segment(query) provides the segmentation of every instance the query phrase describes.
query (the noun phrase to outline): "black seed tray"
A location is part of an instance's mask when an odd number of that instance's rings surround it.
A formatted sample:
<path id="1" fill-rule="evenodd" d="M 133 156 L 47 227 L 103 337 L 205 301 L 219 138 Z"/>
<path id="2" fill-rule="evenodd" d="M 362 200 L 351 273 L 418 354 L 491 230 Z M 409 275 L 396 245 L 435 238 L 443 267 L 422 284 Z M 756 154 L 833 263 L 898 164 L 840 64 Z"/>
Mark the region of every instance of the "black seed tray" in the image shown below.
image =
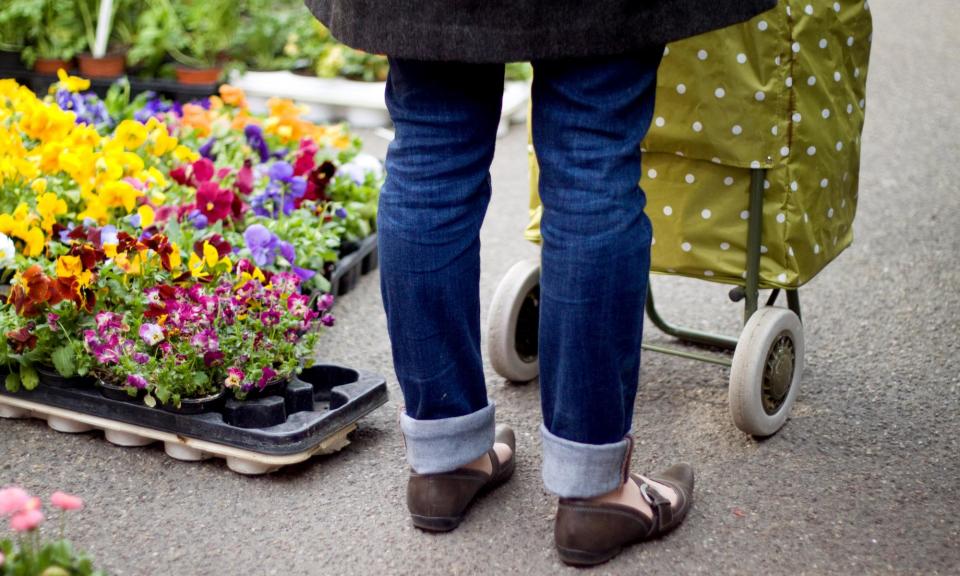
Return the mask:
<path id="1" fill-rule="evenodd" d="M 355 422 L 387 402 L 387 389 L 385 379 L 379 375 L 332 364 L 320 364 L 303 370 L 302 374 L 291 382 L 282 396 L 268 396 L 246 401 L 228 400 L 220 411 L 194 415 L 176 414 L 134 402 L 106 398 L 94 387 L 64 388 L 41 385 L 34 390 L 11 393 L 0 386 L 0 394 L 77 412 L 268 455 L 291 455 L 309 450 L 331 435 Z"/>
<path id="2" fill-rule="evenodd" d="M 379 264 L 377 242 L 377 234 L 374 233 L 357 243 L 345 243 L 341 249 L 341 258 L 335 265 L 329 277 L 331 285 L 331 293 L 335 296 L 342 296 L 353 290 L 361 277 L 378 268 Z"/>

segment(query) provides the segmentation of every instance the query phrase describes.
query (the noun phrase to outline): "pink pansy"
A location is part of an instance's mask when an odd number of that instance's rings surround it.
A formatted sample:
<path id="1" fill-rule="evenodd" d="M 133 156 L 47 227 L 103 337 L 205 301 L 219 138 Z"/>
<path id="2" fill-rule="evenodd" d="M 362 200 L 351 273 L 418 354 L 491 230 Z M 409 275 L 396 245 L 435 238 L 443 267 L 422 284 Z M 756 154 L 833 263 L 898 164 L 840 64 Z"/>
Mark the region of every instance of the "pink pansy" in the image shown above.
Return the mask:
<path id="1" fill-rule="evenodd" d="M 193 175 L 197 182 L 203 182 L 210 181 L 214 175 L 215 169 L 213 162 L 206 158 L 201 158 L 192 164 Z"/>
<path id="2" fill-rule="evenodd" d="M 52 505 L 62 510 L 78 510 L 83 508 L 84 504 L 83 500 L 80 497 L 68 494 L 60 491 L 57 491 L 52 494 L 50 499 Z"/>
<path id="3" fill-rule="evenodd" d="M 10 515 L 15 513 L 23 508 L 30 498 L 29 494 L 21 488 L 16 486 L 10 486 L 0 490 L 0 515 Z"/>
<path id="4" fill-rule="evenodd" d="M 15 514 L 10 521 L 10 526 L 13 531 L 18 532 L 25 532 L 34 530 L 42 524 L 44 517 L 43 513 L 37 509 L 31 509 L 22 511 Z"/>

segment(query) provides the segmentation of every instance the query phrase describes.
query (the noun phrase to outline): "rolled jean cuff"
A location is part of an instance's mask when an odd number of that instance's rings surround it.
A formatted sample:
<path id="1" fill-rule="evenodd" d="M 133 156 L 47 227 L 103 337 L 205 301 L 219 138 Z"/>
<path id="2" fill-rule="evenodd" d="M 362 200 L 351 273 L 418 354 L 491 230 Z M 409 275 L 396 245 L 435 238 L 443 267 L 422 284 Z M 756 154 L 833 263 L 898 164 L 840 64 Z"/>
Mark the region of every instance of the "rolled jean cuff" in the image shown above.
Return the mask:
<path id="1" fill-rule="evenodd" d="M 493 447 L 495 436 L 495 406 L 491 401 L 486 407 L 467 415 L 434 420 L 420 420 L 412 418 L 405 413 L 401 413 L 400 424 L 405 442 L 408 463 L 415 472 L 422 474 L 432 474 L 452 471 L 477 459 Z"/>
<path id="2" fill-rule="evenodd" d="M 630 441 L 627 437 L 618 442 L 607 444 L 588 444 L 571 441 L 552 434 L 542 423 L 540 428 L 543 448 L 543 460 L 542 473 L 545 486 L 549 491 L 562 498 L 590 498 L 612 491 L 622 485 L 628 465 L 627 460 L 630 454 Z"/>

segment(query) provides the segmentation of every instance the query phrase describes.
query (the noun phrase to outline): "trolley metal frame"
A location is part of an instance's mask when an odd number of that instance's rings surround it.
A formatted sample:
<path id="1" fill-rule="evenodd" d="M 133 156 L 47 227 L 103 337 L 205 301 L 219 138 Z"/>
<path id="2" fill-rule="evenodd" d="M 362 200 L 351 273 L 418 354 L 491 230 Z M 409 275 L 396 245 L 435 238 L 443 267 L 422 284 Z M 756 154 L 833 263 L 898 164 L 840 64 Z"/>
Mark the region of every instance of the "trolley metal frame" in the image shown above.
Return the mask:
<path id="1" fill-rule="evenodd" d="M 751 169 L 747 242 L 746 278 L 744 286 L 736 286 L 730 291 L 729 298 L 735 302 L 744 301 L 744 326 L 758 309 L 760 297 L 760 266 L 762 234 L 764 184 L 766 169 Z M 737 348 L 738 338 L 698 330 L 672 324 L 665 320 L 656 307 L 652 288 L 649 284 L 645 308 L 647 316 L 660 331 L 683 342 L 702 347 L 717 348 L 732 352 Z M 730 367 L 733 362 L 728 354 L 708 353 L 699 353 L 668 346 L 643 343 L 642 349 Z M 802 320 L 798 289 L 785 290 L 788 307 Z M 774 306 L 782 289 L 774 288 L 767 299 L 766 306 Z"/>

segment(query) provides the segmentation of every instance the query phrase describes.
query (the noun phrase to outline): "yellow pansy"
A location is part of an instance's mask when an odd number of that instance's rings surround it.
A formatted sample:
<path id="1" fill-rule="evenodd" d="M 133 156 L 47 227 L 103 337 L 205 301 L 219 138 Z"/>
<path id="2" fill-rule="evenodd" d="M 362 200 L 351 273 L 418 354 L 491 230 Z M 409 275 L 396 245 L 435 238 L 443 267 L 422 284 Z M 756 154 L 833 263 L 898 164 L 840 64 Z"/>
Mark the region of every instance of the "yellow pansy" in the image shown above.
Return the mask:
<path id="1" fill-rule="evenodd" d="M 19 108 L 21 114 L 18 126 L 22 132 L 31 138 L 42 141 L 52 141 L 63 140 L 75 126 L 75 114 L 64 111 L 55 105 L 48 105 L 38 101 L 24 103 Z"/>
<path id="2" fill-rule="evenodd" d="M 95 165 L 97 172 L 97 184 L 119 180 L 123 177 L 124 171 L 124 167 L 122 163 L 122 155 L 105 151 L 96 161 Z"/>
<path id="3" fill-rule="evenodd" d="M 81 124 L 74 127 L 66 141 L 69 146 L 76 147 L 94 148 L 100 145 L 102 138 L 96 130 L 91 126 Z"/>
<path id="4" fill-rule="evenodd" d="M 257 280 L 262 283 L 265 282 L 265 276 L 259 268 L 255 267 L 254 266 L 253 273 L 245 271 L 241 272 L 239 281 L 235 285 L 235 289 L 245 284 L 251 280 Z"/>
<path id="5" fill-rule="evenodd" d="M 199 159 L 200 155 L 195 151 L 183 145 L 179 145 L 174 149 L 173 154 L 175 159 L 181 162 L 193 162 Z"/>
<path id="6" fill-rule="evenodd" d="M 58 258 L 56 265 L 56 274 L 58 278 L 75 278 L 79 287 L 84 287 L 89 286 L 93 278 L 93 273 L 88 270 L 84 270 L 82 264 L 80 257 L 76 256 L 65 255 Z"/>
<path id="7" fill-rule="evenodd" d="M 3 234 L 7 236 L 11 236 L 15 228 L 15 221 L 12 215 L 5 213 L 0 214 L 0 234 Z"/>
<path id="8" fill-rule="evenodd" d="M 113 137 L 114 140 L 119 142 L 128 150 L 132 150 L 140 147 L 147 140 L 147 131 L 145 126 L 137 121 L 128 119 L 123 121 L 118 125 Z"/>
<path id="9" fill-rule="evenodd" d="M 52 142 L 44 144 L 34 151 L 39 151 L 40 163 L 40 169 L 44 172 L 50 174 L 61 171 L 59 158 L 64 149 L 63 143 L 59 142 Z"/>
<path id="10" fill-rule="evenodd" d="M 47 180 L 44 178 L 40 178 L 35 180 L 31 184 L 31 189 L 38 195 L 42 195 L 46 191 L 47 187 Z"/>
<path id="11" fill-rule="evenodd" d="M 66 214 L 68 210 L 66 202 L 58 197 L 55 193 L 47 192 L 40 196 L 37 202 L 36 210 L 40 214 L 44 231 L 49 235 L 52 231 L 53 224 L 55 224 L 58 216 Z"/>
<path id="12" fill-rule="evenodd" d="M 89 89 L 90 85 L 90 80 L 73 76 L 69 76 L 63 68 L 57 70 L 57 74 L 59 81 L 59 87 L 74 93 L 81 92 Z M 54 90 L 53 85 L 50 90 Z"/>
<path id="13" fill-rule="evenodd" d="M 171 243 L 172 252 L 170 253 L 169 258 L 170 265 L 172 270 L 176 270 L 180 267 L 182 263 L 182 259 L 180 247 L 175 243 Z"/>
<path id="14" fill-rule="evenodd" d="M 129 183 L 124 181 L 114 181 L 103 184 L 99 189 L 99 196 L 103 205 L 108 208 L 123 207 L 128 214 L 133 211 L 136 205 L 136 201 L 142 194 Z"/>
<path id="15" fill-rule="evenodd" d="M 56 264 L 56 275 L 60 278 L 68 278 L 75 277 L 83 271 L 81 260 L 78 256 L 65 255 L 58 258 Z"/>
<path id="16" fill-rule="evenodd" d="M 24 253 L 30 257 L 35 257 L 40 255 L 43 251 L 45 243 L 45 236 L 43 232 L 40 228 L 33 227 L 29 229 L 25 235 L 21 238 L 25 243 Z"/>
<path id="17" fill-rule="evenodd" d="M 205 262 L 194 252 L 192 252 L 188 261 L 188 268 L 192 277 L 195 278 L 205 278 L 210 275 L 204 271 Z"/>
<path id="18" fill-rule="evenodd" d="M 139 275 L 141 272 L 144 258 L 143 258 L 142 254 L 136 252 L 131 255 L 127 253 L 117 253 L 114 257 L 114 262 L 128 275 Z"/>
<path id="19" fill-rule="evenodd" d="M 143 229 L 149 228 L 155 221 L 155 212 L 149 205 L 142 205 L 136 210 L 140 218 L 140 227 Z"/>
<path id="20" fill-rule="evenodd" d="M 203 245 L 203 249 L 204 259 L 208 269 L 213 269 L 222 264 L 228 269 L 232 267 L 232 265 L 228 257 L 220 258 L 218 250 L 206 240 Z"/>
<path id="21" fill-rule="evenodd" d="M 169 134 L 165 125 L 161 124 L 151 131 L 150 139 L 153 143 L 151 153 L 156 156 L 162 156 L 176 149 L 179 143 L 178 139 Z"/>
<path id="22" fill-rule="evenodd" d="M 109 221 L 110 216 L 106 206 L 100 201 L 99 197 L 95 196 L 87 199 L 85 210 L 79 213 L 77 219 L 81 221 L 88 219 L 95 221 L 102 226 Z"/>

